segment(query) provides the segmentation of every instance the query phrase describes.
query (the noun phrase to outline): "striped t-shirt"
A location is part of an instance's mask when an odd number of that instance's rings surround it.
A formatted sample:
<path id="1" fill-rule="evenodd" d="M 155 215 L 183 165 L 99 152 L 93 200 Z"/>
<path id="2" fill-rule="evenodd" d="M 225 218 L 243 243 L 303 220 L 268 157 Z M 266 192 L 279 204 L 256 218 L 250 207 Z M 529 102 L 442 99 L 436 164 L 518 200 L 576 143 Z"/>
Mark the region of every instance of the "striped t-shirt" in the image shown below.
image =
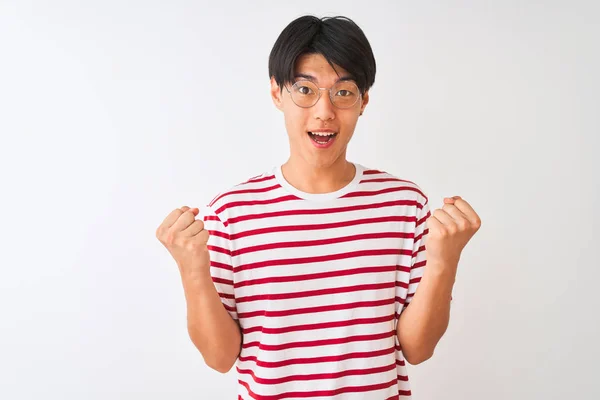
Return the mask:
<path id="1" fill-rule="evenodd" d="M 426 223 L 429 213 L 428 199 L 414 182 L 399 179 L 388 173 L 353 163 L 356 168 L 355 178 L 343 188 L 332 193 L 312 194 L 300 191 L 286 181 L 279 166 L 221 193 L 207 205 L 204 219 L 205 227 L 210 233 L 209 246 L 212 277 L 223 304 L 242 329 L 242 348 L 236 365 L 238 381 L 238 400 L 314 399 L 408 400 L 411 396 L 405 361 L 396 334 L 397 318 L 413 297 L 424 270 Z"/>

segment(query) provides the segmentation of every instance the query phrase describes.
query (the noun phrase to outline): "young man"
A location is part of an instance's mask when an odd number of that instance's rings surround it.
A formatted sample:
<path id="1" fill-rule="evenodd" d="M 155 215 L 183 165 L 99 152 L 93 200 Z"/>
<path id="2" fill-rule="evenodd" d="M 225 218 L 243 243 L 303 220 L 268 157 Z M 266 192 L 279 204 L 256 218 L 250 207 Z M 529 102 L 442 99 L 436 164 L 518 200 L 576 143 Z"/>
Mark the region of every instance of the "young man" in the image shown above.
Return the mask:
<path id="1" fill-rule="evenodd" d="M 371 48 L 361 29 L 349 19 L 305 16 L 290 23 L 277 39 L 269 59 L 272 100 L 283 113 L 290 146 L 289 161 L 224 192 L 209 203 L 204 221 L 197 219 L 199 209 L 186 207 L 172 211 L 158 229 L 156 234 L 178 262 L 188 308 L 188 329 L 191 338 L 210 367 L 225 374 L 237 362 L 239 399 L 408 399 L 411 395 L 405 363 L 418 364 L 431 357 L 448 324 L 452 288 L 461 251 L 480 225 L 480 220 L 469 204 L 458 196 L 445 199 L 443 208 L 430 213 L 428 199 L 415 183 L 346 160 L 346 151 L 358 119 L 367 106 L 376 68 Z"/>

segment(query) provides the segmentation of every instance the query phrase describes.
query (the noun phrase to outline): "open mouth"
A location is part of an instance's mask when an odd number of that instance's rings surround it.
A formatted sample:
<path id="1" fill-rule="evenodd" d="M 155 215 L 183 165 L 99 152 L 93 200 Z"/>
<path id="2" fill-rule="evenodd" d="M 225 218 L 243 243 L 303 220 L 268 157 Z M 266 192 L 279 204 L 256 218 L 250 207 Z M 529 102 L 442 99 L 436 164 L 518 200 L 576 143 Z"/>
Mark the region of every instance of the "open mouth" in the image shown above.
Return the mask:
<path id="1" fill-rule="evenodd" d="M 329 132 L 318 133 L 308 132 L 308 133 L 310 137 L 313 141 L 314 142 L 319 145 L 325 145 L 334 140 L 334 139 L 337 135 L 337 131 L 336 133 L 327 133 Z"/>

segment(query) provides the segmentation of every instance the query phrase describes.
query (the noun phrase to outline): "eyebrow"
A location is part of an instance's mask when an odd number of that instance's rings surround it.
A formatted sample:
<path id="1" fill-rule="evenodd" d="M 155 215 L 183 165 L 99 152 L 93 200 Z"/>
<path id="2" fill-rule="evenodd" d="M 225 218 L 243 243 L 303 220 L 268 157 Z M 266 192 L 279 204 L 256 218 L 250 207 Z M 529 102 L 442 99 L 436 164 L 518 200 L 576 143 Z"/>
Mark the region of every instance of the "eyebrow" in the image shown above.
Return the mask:
<path id="1" fill-rule="evenodd" d="M 318 81 L 317 78 L 311 75 L 307 74 L 306 74 L 299 73 L 295 74 L 294 79 L 303 78 L 311 81 L 316 83 Z M 337 83 L 341 81 L 355 81 L 354 77 L 350 75 L 344 75 L 340 77 L 339 78 L 335 83 Z"/>

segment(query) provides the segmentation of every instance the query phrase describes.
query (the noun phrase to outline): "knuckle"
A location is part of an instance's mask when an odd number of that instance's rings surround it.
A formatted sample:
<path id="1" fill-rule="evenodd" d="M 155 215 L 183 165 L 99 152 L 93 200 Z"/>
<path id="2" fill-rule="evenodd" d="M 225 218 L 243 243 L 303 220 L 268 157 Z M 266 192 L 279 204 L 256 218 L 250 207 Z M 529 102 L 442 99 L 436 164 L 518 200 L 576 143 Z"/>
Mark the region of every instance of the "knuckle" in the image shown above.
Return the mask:
<path id="1" fill-rule="evenodd" d="M 197 243 L 191 240 L 187 240 L 184 244 L 183 246 L 185 250 L 194 252 L 198 247 Z"/>
<path id="2" fill-rule="evenodd" d="M 165 243 L 169 245 L 174 245 L 176 242 L 177 236 L 174 231 L 169 231 L 164 235 L 164 239 Z"/>
<path id="3" fill-rule="evenodd" d="M 204 230 L 203 230 L 197 235 L 199 236 L 199 240 L 201 240 L 201 242 L 205 244 L 208 242 L 209 236 L 210 236 L 208 231 Z"/>

